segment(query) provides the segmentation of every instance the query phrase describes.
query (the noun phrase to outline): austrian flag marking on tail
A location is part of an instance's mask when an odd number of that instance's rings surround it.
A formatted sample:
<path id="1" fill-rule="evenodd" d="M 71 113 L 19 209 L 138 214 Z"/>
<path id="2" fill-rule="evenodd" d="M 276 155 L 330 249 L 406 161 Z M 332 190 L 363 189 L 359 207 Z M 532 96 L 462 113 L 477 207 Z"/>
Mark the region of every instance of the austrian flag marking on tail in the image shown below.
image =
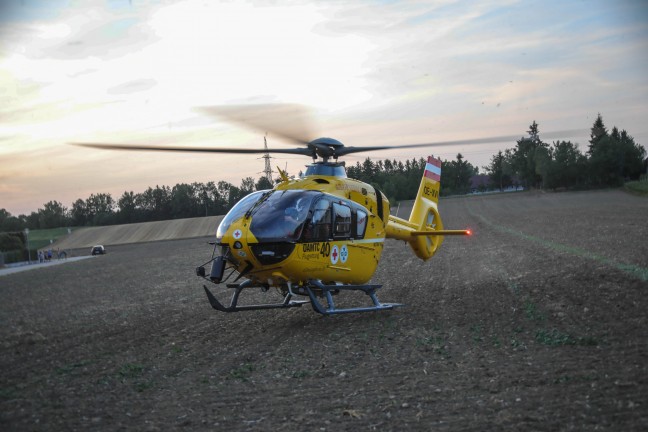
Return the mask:
<path id="1" fill-rule="evenodd" d="M 439 194 L 441 185 L 440 181 L 441 177 L 441 160 L 429 155 L 425 168 L 417 196 L 417 201 L 419 197 L 427 199 L 435 203 L 438 203 Z M 420 215 L 420 217 L 425 218 L 425 215 Z"/>
<path id="2" fill-rule="evenodd" d="M 427 162 L 425 169 L 424 176 L 434 181 L 440 182 L 441 172 L 441 159 L 437 159 L 433 158 L 435 157 L 429 156 Z"/>

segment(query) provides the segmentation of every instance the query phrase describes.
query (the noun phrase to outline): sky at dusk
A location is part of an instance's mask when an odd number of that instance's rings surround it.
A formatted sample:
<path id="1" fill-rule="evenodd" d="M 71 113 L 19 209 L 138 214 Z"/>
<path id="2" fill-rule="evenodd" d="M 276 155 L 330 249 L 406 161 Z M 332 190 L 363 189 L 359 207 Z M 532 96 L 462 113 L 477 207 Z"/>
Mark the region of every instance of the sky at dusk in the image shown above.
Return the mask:
<path id="1" fill-rule="evenodd" d="M 116 201 L 124 191 L 142 192 L 149 186 L 227 180 L 238 186 L 242 177 L 259 178 L 264 167 L 262 156 L 109 151 L 71 146 L 71 142 L 102 142 L 181 146 L 262 147 L 264 132 L 206 115 L 195 107 L 252 104 L 287 103 L 308 106 L 312 114 L 312 137 L 330 136 L 352 146 L 409 144 L 508 135 L 524 136 L 534 119 L 543 131 L 577 130 L 565 137 L 587 150 L 589 130 L 599 112 L 607 126 L 626 130 L 640 144 L 648 148 L 648 3 L 644 1 L 486 1 L 345 1 L 67 0 L 0 0 L 0 206 L 15 215 L 31 213 L 52 199 L 69 206 L 78 198 L 86 199 L 91 193 L 110 193 Z M 346 156 L 347 165 L 367 158 L 400 160 L 432 154 L 451 160 L 459 152 L 481 169 L 498 150 L 514 147 L 515 141 L 480 145 L 399 150 Z M 294 155 L 274 155 L 273 163 L 296 175 L 310 159 Z M 269 133 L 268 146 L 285 148 L 287 143 Z"/>

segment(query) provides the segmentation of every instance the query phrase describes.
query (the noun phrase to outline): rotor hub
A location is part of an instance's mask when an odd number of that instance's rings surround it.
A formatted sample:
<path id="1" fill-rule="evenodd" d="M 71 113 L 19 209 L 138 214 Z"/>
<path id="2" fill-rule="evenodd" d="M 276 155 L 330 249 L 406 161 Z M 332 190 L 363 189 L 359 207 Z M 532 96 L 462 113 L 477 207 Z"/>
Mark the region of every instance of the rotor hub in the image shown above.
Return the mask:
<path id="1" fill-rule="evenodd" d="M 313 160 L 318 156 L 322 158 L 324 162 L 327 162 L 330 157 L 337 159 L 338 157 L 338 150 L 343 148 L 344 144 L 337 140 L 332 138 L 325 137 L 321 137 L 316 139 L 309 142 L 308 146 L 313 152 Z"/>

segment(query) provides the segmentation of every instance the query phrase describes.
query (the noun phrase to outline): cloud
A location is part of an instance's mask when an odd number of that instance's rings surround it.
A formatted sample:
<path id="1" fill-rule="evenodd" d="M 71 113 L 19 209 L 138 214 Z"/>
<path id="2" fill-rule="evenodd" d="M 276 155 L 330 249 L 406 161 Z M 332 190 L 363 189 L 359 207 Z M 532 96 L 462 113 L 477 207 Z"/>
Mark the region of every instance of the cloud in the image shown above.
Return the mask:
<path id="1" fill-rule="evenodd" d="M 311 106 L 322 124 L 321 133 L 352 145 L 399 144 L 524 133 L 534 119 L 543 131 L 589 127 L 599 111 L 607 123 L 625 128 L 644 145 L 648 138 L 644 130 L 648 96 L 648 23 L 642 2 L 494 2 L 490 0 L 410 2 L 332 2 L 294 1 L 289 3 L 260 1 L 210 2 L 195 0 L 151 3 L 87 1 L 81 2 L 25 2 L 20 14 L 0 14 L 0 133 L 0 155 L 23 151 L 12 163 L 39 173 L 50 171 L 42 161 L 40 170 L 30 151 L 60 146 L 69 141 L 189 145 L 262 146 L 264 133 L 195 113 L 193 107 L 207 105 L 290 102 Z M 31 188 L 43 196 L 47 192 L 83 196 L 83 188 L 114 191 L 187 181 L 230 179 L 259 173 L 263 163 L 255 158 L 133 154 L 76 149 L 60 156 L 42 154 L 60 177 L 58 190 L 35 180 Z M 421 150 L 353 156 L 350 161 L 373 157 L 419 157 Z M 486 159 L 491 148 L 475 148 L 446 150 L 449 158 L 458 151 Z M 276 161 L 298 171 L 307 160 L 283 158 Z M 97 180 L 90 172 L 100 165 L 106 175 Z M 269 134 L 270 146 L 282 141 Z M 0 201 L 10 202 L 4 192 Z"/>
<path id="2" fill-rule="evenodd" d="M 115 9 L 107 8 L 103 2 L 88 1 L 84 4 L 83 13 L 79 13 L 79 5 L 69 5 L 59 2 L 31 2 L 10 8 L 11 15 L 1 27 L 0 33 L 3 37 L 3 45 L 6 51 L 20 53 L 30 59 L 44 59 L 75 60 L 93 57 L 109 60 L 127 55 L 139 50 L 158 39 L 154 32 L 146 24 L 149 14 L 154 12 L 158 7 L 135 7 Z"/>
<path id="3" fill-rule="evenodd" d="M 153 79 L 139 79 L 137 80 L 129 81 L 107 89 L 107 93 L 112 95 L 127 94 L 135 93 L 145 91 L 150 89 L 157 85 L 157 81 Z"/>

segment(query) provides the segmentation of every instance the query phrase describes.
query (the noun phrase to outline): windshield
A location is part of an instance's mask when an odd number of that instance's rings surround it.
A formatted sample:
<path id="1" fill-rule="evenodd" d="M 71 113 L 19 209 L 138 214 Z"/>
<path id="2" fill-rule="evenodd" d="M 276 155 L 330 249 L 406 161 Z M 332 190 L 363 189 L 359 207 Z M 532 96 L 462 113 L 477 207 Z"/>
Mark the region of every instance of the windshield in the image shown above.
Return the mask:
<path id="1" fill-rule="evenodd" d="M 254 206 L 254 204 L 262 198 L 263 194 L 272 191 L 266 190 L 254 192 L 245 197 L 234 206 L 227 214 L 220 223 L 215 237 L 220 240 L 233 222 L 243 216 L 248 210 Z"/>
<path id="2" fill-rule="evenodd" d="M 298 239 L 301 234 L 304 224 L 309 214 L 309 210 L 313 199 L 322 193 L 315 191 L 289 190 L 287 191 L 276 191 L 267 199 L 258 206 L 253 213 L 250 228 L 253 235 L 260 241 L 294 241 Z"/>

